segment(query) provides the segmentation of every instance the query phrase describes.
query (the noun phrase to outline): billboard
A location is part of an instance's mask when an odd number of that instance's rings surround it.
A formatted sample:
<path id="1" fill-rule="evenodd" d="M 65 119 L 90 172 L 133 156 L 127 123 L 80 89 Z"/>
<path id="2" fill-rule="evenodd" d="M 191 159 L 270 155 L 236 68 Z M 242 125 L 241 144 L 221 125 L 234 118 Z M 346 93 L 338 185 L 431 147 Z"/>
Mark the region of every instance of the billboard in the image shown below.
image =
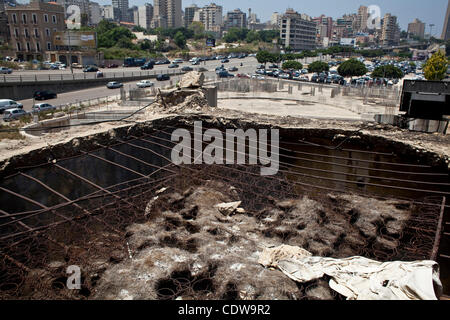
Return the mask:
<path id="1" fill-rule="evenodd" d="M 206 46 L 213 47 L 215 47 L 216 43 L 216 39 L 210 38 L 209 37 L 206 41 Z"/>
<path id="2" fill-rule="evenodd" d="M 55 32 L 53 35 L 53 41 L 54 45 L 59 46 L 72 46 L 92 48 L 94 49 L 97 47 L 96 38 L 96 32 L 92 31 L 62 31 L 60 32 Z"/>

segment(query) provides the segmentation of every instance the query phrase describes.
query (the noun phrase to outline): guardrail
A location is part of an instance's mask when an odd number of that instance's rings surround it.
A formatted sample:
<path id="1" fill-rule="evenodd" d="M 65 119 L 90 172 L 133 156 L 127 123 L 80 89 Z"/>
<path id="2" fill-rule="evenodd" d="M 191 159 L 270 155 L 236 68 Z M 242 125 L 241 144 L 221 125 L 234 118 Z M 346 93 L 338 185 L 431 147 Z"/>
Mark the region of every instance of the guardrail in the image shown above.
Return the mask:
<path id="1" fill-rule="evenodd" d="M 173 75 L 183 73 L 182 68 L 176 68 L 172 69 L 167 69 L 143 71 L 133 71 L 111 72 L 103 72 L 103 77 L 97 77 L 96 72 L 71 73 L 65 74 L 66 73 L 54 74 L 49 73 L 47 74 L 40 74 L 38 73 L 26 75 L 4 75 L 0 76 L 0 82 L 6 83 L 13 82 L 25 83 L 28 82 L 51 81 L 70 81 L 74 80 L 97 79 L 111 79 L 111 80 L 130 77 L 156 76 L 160 74 L 166 74 Z M 193 68 L 193 70 L 198 71 L 201 69 L 199 68 Z"/>

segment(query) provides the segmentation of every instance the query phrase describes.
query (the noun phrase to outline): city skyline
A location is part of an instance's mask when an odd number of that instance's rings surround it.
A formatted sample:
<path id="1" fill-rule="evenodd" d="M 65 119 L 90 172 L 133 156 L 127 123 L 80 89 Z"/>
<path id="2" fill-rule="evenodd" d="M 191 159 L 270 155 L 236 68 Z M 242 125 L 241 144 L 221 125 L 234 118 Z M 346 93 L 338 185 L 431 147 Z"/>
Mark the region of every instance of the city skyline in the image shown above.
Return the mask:
<path id="1" fill-rule="evenodd" d="M 248 8 L 252 8 L 253 12 L 257 14 L 261 21 L 268 21 L 273 12 L 278 12 L 282 13 L 288 8 L 292 8 L 301 13 L 305 13 L 313 17 L 323 14 L 336 18 L 349 13 L 356 13 L 360 5 L 378 5 L 381 9 L 382 17 L 386 13 L 390 13 L 398 17 L 399 23 L 402 30 L 407 30 L 409 24 L 416 18 L 426 23 L 426 27 L 425 34 L 430 32 L 430 24 L 434 24 L 432 31 L 434 37 L 440 37 L 444 25 L 444 21 L 448 0 L 433 0 L 433 7 L 426 2 L 419 0 L 399 0 L 395 1 L 381 0 L 374 1 L 356 0 L 345 0 L 344 3 L 331 0 L 323 0 L 301 4 L 297 4 L 290 0 L 280 0 L 276 2 L 265 0 L 232 0 L 222 1 L 218 0 L 214 1 L 208 0 L 183 0 L 182 6 L 184 11 L 185 7 L 195 4 L 200 7 L 213 3 L 223 6 L 223 13 L 239 8 L 244 12 L 248 12 Z M 130 6 L 136 5 L 138 6 L 148 3 L 153 4 L 153 0 L 129 0 Z M 100 5 L 111 4 L 111 0 L 96 0 Z"/>

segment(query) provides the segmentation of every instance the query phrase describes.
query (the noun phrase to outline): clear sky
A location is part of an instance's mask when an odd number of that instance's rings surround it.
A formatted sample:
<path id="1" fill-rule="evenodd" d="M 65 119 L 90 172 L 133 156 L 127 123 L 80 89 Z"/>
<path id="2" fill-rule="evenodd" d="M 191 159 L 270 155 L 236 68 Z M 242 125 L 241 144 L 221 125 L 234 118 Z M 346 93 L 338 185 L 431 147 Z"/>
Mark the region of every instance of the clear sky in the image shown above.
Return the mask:
<path id="1" fill-rule="evenodd" d="M 356 13 L 359 5 L 378 5 L 381 9 L 382 16 L 386 13 L 391 13 L 399 18 L 399 23 L 402 30 L 406 30 L 408 25 L 414 18 L 418 18 L 427 24 L 425 33 L 429 33 L 430 29 L 429 24 L 434 24 L 432 31 L 433 35 L 439 37 L 441 36 L 448 0 L 372 0 L 368 1 L 364 0 L 217 0 L 213 1 L 209 0 L 182 0 L 183 8 L 192 4 L 196 4 L 202 6 L 213 2 L 224 7 L 224 14 L 228 11 L 239 8 L 247 13 L 250 7 L 258 16 L 263 21 L 269 20 L 272 13 L 277 11 L 284 12 L 289 6 L 301 13 L 305 13 L 311 16 L 317 16 L 324 14 L 335 18 L 347 13 Z M 129 5 L 141 5 L 145 3 L 149 3 L 153 4 L 153 0 L 129 0 Z M 92 0 L 102 4 L 111 4 L 111 0 Z"/>

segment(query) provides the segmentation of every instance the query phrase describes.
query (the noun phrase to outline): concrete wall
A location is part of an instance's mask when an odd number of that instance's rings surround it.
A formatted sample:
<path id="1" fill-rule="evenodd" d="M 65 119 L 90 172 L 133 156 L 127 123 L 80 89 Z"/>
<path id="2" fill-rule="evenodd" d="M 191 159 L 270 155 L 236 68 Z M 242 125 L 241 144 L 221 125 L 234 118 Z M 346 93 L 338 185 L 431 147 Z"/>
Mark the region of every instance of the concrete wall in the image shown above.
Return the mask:
<path id="1" fill-rule="evenodd" d="M 9 99 L 18 100 L 29 99 L 33 97 L 34 92 L 38 91 L 47 90 L 57 93 L 57 94 L 96 87 L 105 86 L 108 82 L 112 81 L 125 82 L 137 80 L 156 78 L 156 75 L 142 75 L 140 76 L 131 76 L 111 78 L 87 79 L 63 80 L 65 81 L 56 80 L 33 82 L 3 82 L 0 87 L 0 97 L 3 99 Z M 170 74 L 171 76 L 185 73 L 180 71 L 175 74 Z"/>

